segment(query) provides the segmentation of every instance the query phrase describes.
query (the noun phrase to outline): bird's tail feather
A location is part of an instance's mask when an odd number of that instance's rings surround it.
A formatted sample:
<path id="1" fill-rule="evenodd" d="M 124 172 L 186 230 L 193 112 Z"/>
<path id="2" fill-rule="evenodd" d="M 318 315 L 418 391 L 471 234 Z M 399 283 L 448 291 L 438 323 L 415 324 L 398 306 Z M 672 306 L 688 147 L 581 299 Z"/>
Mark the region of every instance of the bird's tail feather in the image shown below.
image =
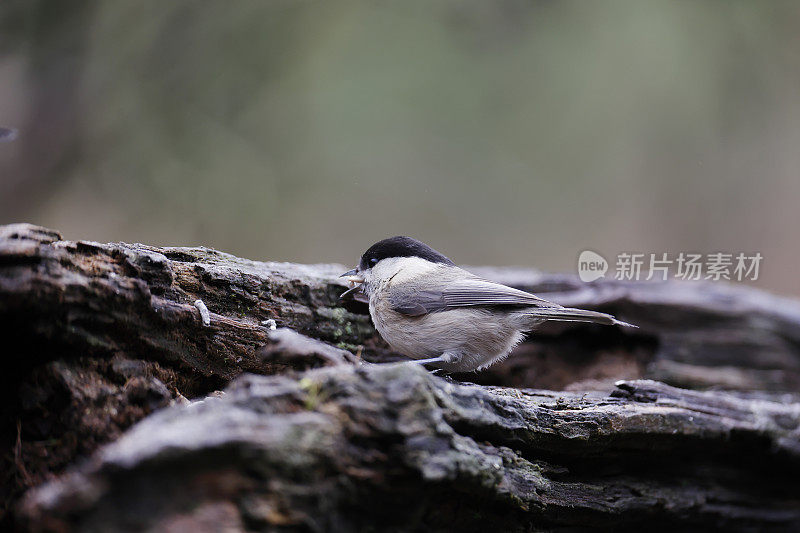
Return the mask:
<path id="1" fill-rule="evenodd" d="M 618 325 L 628 327 L 637 328 L 638 326 L 619 320 L 611 315 L 595 311 L 572 308 L 556 307 L 558 308 L 537 308 L 531 309 L 524 314 L 536 319 L 543 320 L 571 322 L 582 322 L 595 323 L 609 325 Z"/>

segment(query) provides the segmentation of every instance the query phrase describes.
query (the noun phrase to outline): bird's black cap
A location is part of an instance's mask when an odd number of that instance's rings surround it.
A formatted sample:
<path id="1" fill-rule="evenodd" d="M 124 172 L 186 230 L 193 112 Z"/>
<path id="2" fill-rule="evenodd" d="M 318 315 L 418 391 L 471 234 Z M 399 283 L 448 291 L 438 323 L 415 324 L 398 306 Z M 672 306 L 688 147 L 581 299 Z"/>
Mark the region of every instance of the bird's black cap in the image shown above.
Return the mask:
<path id="1" fill-rule="evenodd" d="M 422 242 L 407 236 L 396 236 L 379 241 L 372 245 L 362 256 L 359 267 L 362 270 L 369 268 L 382 259 L 401 257 L 418 257 L 434 263 L 440 263 L 450 265 L 455 265 L 451 260 Z"/>

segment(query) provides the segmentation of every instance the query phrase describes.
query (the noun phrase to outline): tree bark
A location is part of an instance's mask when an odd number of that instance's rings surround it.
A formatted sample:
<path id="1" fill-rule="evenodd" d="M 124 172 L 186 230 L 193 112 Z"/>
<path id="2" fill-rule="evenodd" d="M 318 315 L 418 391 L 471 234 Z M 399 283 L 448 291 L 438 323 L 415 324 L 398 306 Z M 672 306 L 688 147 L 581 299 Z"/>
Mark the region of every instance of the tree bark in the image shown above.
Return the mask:
<path id="1" fill-rule="evenodd" d="M 0 523 L 35 530 L 221 529 L 404 530 L 501 528 L 522 531 L 600 525 L 611 527 L 716 527 L 786 530 L 800 528 L 800 503 L 794 486 L 800 453 L 800 304 L 747 288 L 711 283 L 637 283 L 603 280 L 584 285 L 571 276 L 515 269 L 473 269 L 476 273 L 531 291 L 562 304 L 603 310 L 641 327 L 633 331 L 589 325 L 550 326 L 531 336 L 507 361 L 483 373 L 442 378 L 410 364 L 386 365 L 369 362 L 397 359 L 374 331 L 364 304 L 340 301 L 342 266 L 254 262 L 205 248 L 159 248 L 142 245 L 63 241 L 57 232 L 28 225 L 0 226 L 0 331 L 5 342 L 0 419 L 3 501 Z"/>

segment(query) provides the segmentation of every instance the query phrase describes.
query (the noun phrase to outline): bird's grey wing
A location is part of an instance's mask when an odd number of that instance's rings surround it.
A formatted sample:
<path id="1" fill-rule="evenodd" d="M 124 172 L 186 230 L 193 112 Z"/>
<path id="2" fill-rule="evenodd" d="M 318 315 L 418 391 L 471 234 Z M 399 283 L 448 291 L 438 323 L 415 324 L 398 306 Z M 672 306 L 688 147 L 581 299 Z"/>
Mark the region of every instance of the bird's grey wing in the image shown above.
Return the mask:
<path id="1" fill-rule="evenodd" d="M 470 278 L 449 282 L 440 287 L 418 287 L 414 290 L 404 287 L 391 291 L 389 296 L 392 307 L 395 311 L 410 316 L 419 316 L 429 313 L 464 307 L 502 306 L 559 308 L 559 305 L 537 297 L 529 293 L 500 284 L 477 278 Z"/>

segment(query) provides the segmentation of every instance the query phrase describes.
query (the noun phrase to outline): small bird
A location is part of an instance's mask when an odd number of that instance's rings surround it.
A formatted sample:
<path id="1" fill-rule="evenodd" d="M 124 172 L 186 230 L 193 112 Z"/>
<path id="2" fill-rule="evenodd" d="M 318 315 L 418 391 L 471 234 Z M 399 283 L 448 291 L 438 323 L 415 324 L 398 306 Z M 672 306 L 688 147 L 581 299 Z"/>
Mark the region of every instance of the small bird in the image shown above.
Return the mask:
<path id="1" fill-rule="evenodd" d="M 422 242 L 407 236 L 396 236 L 376 242 L 363 254 L 357 267 L 343 274 L 354 286 L 342 294 L 341 298 L 360 290 L 368 299 L 370 315 L 376 328 L 386 342 L 395 350 L 422 364 L 433 364 L 444 372 L 464 372 L 484 369 L 505 358 L 523 338 L 524 334 L 546 321 L 584 322 L 635 327 L 610 315 L 594 311 L 563 307 L 526 292 L 478 277 L 457 266 L 448 258 Z"/>

